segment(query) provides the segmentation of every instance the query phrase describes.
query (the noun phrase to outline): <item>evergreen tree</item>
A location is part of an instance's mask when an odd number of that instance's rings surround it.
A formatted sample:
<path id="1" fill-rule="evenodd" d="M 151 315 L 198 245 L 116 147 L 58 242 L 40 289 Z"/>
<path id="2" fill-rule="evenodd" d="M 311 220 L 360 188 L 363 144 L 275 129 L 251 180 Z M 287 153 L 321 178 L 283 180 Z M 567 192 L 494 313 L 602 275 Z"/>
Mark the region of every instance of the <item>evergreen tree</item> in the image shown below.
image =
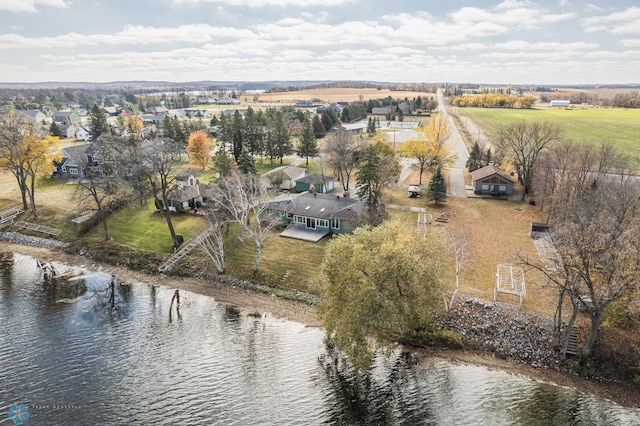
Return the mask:
<path id="1" fill-rule="evenodd" d="M 248 151 L 244 146 L 237 160 L 238 168 L 243 174 L 257 174 L 257 170 L 254 159 Z"/>
<path id="2" fill-rule="evenodd" d="M 326 135 L 326 131 L 318 115 L 314 115 L 312 122 L 314 133 L 316 138 L 321 138 L 325 136 Z"/>
<path id="3" fill-rule="evenodd" d="M 238 110 L 235 110 L 231 126 L 232 128 L 233 155 L 237 163 L 243 148 L 244 121 L 242 117 Z"/>
<path id="4" fill-rule="evenodd" d="M 222 177 L 228 176 L 231 172 L 233 168 L 233 161 L 230 157 L 225 151 L 224 144 L 220 144 L 218 149 L 213 158 L 214 167 L 217 173 Z"/>
<path id="5" fill-rule="evenodd" d="M 297 154 L 298 156 L 306 158 L 306 164 L 308 167 L 309 161 L 309 157 L 317 155 L 318 151 L 317 141 L 316 140 L 312 123 L 308 116 L 306 117 L 303 123 L 303 128 L 301 137 L 300 142 L 298 145 Z"/>
<path id="6" fill-rule="evenodd" d="M 63 135 L 61 130 L 58 124 L 54 121 L 53 121 L 50 126 L 50 130 L 51 136 L 58 137 L 62 137 Z"/>
<path id="7" fill-rule="evenodd" d="M 427 199 L 430 200 L 435 201 L 436 207 L 440 201 L 440 203 L 444 203 L 447 198 L 447 193 L 446 182 L 444 177 L 442 173 L 442 169 L 441 165 L 439 165 L 432 176 L 431 180 L 428 186 L 427 193 Z"/>
<path id="8" fill-rule="evenodd" d="M 93 141 L 97 140 L 102 134 L 108 134 L 110 130 L 106 115 L 102 111 L 100 107 L 96 104 L 94 104 L 91 109 L 89 113 L 89 130 L 90 140 Z"/>

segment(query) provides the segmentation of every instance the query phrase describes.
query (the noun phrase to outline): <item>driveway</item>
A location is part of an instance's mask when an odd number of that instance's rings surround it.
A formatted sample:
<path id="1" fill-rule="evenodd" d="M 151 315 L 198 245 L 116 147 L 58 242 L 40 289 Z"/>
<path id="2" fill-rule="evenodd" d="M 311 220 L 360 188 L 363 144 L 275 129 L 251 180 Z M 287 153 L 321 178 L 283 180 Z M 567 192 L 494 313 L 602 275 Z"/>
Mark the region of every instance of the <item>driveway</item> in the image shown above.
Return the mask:
<path id="1" fill-rule="evenodd" d="M 448 168 L 449 172 L 449 195 L 452 197 L 466 198 L 466 194 L 464 178 L 464 173 L 469 155 L 462 138 L 458 131 L 454 121 L 450 116 L 446 110 L 441 90 L 438 90 L 437 96 L 438 102 L 438 109 L 448 120 L 451 131 L 451 136 L 447 142 L 452 152 L 456 154 L 457 158 L 454 164 Z"/>

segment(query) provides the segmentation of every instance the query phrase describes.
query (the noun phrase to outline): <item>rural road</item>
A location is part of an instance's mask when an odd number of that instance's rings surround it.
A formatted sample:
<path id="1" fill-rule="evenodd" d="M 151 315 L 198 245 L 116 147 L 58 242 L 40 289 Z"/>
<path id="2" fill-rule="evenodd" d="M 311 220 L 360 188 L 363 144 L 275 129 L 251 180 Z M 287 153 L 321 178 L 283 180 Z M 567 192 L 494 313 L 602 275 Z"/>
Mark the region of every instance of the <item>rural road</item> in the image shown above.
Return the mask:
<path id="1" fill-rule="evenodd" d="M 449 172 L 449 195 L 452 197 L 466 198 L 466 194 L 464 178 L 464 173 L 469 155 L 462 138 L 458 131 L 454 121 L 449 115 L 446 110 L 442 93 L 439 88 L 437 95 L 438 105 L 438 110 L 448 119 L 450 128 L 452 133 L 448 142 L 453 152 L 457 157 L 455 162 L 452 166 L 448 168 Z"/>

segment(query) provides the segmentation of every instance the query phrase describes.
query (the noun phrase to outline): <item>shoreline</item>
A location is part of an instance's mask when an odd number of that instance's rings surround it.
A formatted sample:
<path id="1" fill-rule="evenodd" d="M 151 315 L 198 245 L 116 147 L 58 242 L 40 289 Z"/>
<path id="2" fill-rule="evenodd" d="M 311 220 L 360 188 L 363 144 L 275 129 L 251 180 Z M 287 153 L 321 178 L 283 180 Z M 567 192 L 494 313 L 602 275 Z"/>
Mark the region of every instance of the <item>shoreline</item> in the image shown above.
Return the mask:
<path id="1" fill-rule="evenodd" d="M 74 266 L 100 270 L 109 273 L 126 282 L 135 282 L 146 285 L 161 285 L 166 287 L 188 291 L 213 298 L 217 302 L 238 307 L 246 311 L 272 315 L 276 317 L 301 323 L 308 327 L 321 328 L 316 308 L 303 302 L 283 299 L 274 295 L 262 294 L 251 290 L 202 279 L 154 275 L 104 263 L 88 258 L 67 254 L 60 250 L 4 242 L 0 251 L 17 253 L 44 260 L 60 262 Z M 580 377 L 569 372 L 545 367 L 535 367 L 527 363 L 515 360 L 504 359 L 489 352 L 478 350 L 458 350 L 435 348 L 405 348 L 416 357 L 418 366 L 427 367 L 437 361 L 445 361 L 457 364 L 469 364 L 482 366 L 491 370 L 500 370 L 507 373 L 558 386 L 571 387 L 581 392 L 614 402 L 619 405 L 631 408 L 640 408 L 640 393 L 629 384 Z"/>

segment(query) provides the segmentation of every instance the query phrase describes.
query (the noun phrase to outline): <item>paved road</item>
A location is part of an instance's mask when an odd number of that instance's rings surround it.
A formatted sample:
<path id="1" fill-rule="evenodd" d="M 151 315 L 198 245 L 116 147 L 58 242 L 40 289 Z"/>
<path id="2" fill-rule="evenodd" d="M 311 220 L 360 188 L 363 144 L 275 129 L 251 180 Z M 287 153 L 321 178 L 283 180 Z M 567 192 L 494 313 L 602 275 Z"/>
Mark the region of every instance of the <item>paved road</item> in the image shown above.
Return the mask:
<path id="1" fill-rule="evenodd" d="M 449 167 L 449 195 L 455 197 L 466 198 L 466 193 L 464 179 L 464 172 L 469 155 L 462 138 L 458 131 L 454 121 L 449 115 L 446 110 L 441 90 L 438 90 L 437 96 L 438 104 L 438 109 L 449 121 L 449 126 L 452 131 L 452 135 L 448 142 L 452 150 L 458 156 L 453 166 Z"/>

